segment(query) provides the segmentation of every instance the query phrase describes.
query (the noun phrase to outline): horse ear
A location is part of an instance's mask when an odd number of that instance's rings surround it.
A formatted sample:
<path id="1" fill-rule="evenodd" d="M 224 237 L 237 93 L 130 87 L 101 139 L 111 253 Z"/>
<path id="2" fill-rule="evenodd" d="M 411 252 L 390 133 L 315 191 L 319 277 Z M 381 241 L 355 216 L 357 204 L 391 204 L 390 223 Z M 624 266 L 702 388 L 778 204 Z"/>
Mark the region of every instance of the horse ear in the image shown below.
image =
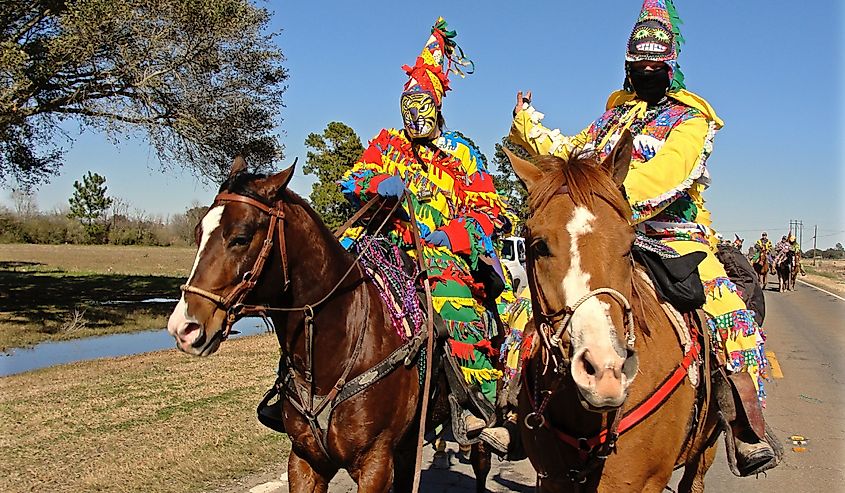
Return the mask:
<path id="1" fill-rule="evenodd" d="M 616 184 L 621 187 L 627 175 L 629 169 L 632 156 L 633 146 L 633 140 L 630 131 L 626 129 L 621 135 L 617 143 L 601 164 L 601 167 L 606 170 Z"/>
<path id="2" fill-rule="evenodd" d="M 247 170 L 247 164 L 244 158 L 240 154 L 234 158 L 229 174 L 229 177 L 232 177 L 237 174 L 243 172 Z"/>
<path id="3" fill-rule="evenodd" d="M 542 171 L 533 164 L 526 160 L 519 157 L 514 153 L 505 147 L 501 147 L 507 156 L 517 176 L 529 190 L 538 183 L 542 176 Z"/>
<path id="4" fill-rule="evenodd" d="M 286 189 L 294 174 L 298 158 L 296 158 L 291 166 L 277 174 L 268 177 L 261 183 L 262 193 L 264 196 L 274 200 L 279 198 L 279 195 Z"/>

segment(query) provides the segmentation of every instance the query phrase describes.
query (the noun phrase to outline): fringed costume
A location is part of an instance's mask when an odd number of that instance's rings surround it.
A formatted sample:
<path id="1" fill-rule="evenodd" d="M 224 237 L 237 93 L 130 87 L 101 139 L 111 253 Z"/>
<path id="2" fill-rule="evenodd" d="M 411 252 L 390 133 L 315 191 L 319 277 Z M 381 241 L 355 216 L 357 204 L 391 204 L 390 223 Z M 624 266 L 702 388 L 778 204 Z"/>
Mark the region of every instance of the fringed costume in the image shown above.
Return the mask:
<path id="1" fill-rule="evenodd" d="M 646 60 L 665 62 L 668 68 L 669 91 L 659 100 L 649 104 L 630 90 L 621 90 L 609 95 L 605 113 L 576 136 L 566 136 L 542 126 L 543 115 L 526 102 L 514 118 L 509 138 L 534 155 L 553 155 L 566 158 L 573 152 L 597 152 L 602 159 L 611 151 L 625 128 L 634 136 L 633 158 L 624 186 L 632 211 L 631 221 L 639 234 L 658 240 L 682 256 L 695 251 L 708 254 L 698 268 L 708 297 L 703 309 L 709 315 L 710 332 L 716 346 L 720 347 L 730 370 L 750 372 L 757 387 L 759 399 L 763 402 L 767 363 L 764 348 L 765 336 L 714 254 L 716 243 L 709 212 L 705 207 L 702 195 L 709 182 L 706 162 L 712 151 L 714 135 L 724 125 L 711 106 L 701 97 L 685 89 L 683 78 L 676 60 L 682 38 L 677 28 L 679 21 L 670 0 L 646 0 L 628 45 L 627 62 Z M 668 46 L 661 42 L 673 39 Z"/>
<path id="2" fill-rule="evenodd" d="M 386 193 L 384 183 L 401 179 L 400 186 L 410 193 L 418 230 L 423 241 L 423 260 L 431 282 L 434 309 L 445 321 L 450 333 L 449 348 L 460 362 L 465 381 L 479 385 L 484 394 L 491 402 L 495 400 L 496 382 L 502 374 L 492 366 L 492 357 L 498 352 L 489 343 L 496 325 L 489 307 L 495 310 L 495 300 L 489 300 L 484 281 L 473 276 L 486 264 L 502 276 L 502 270 L 491 239 L 496 230 L 509 229 L 515 220 L 494 188 L 493 179 L 486 169 L 480 153 L 470 141 L 457 132 L 449 131 L 426 138 L 440 124 L 438 112 L 449 83 L 448 75 L 466 64 L 453 40 L 455 33 L 447 31 L 446 21 L 439 19 L 414 66 L 403 66 L 409 77 L 403 95 L 402 106 L 405 129 L 383 129 L 372 139 L 362 156 L 340 181 L 344 195 L 357 206 Z M 410 211 L 405 210 L 405 218 L 395 218 L 387 234 L 392 242 L 413 255 L 413 242 L 409 223 Z M 357 231 L 351 230 L 344 241 L 348 244 Z M 408 138 L 418 132 L 418 138 Z"/>

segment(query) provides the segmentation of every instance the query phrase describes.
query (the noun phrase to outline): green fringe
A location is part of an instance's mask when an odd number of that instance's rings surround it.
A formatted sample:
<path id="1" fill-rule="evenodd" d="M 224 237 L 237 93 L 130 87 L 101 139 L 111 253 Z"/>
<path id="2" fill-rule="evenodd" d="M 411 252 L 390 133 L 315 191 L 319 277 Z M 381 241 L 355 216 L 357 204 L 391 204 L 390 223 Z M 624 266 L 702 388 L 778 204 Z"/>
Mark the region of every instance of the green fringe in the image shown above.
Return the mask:
<path id="1" fill-rule="evenodd" d="M 680 58 L 681 49 L 681 45 L 685 43 L 685 39 L 680 31 L 680 26 L 683 22 L 678 15 L 676 8 L 672 0 L 666 0 L 666 6 L 670 19 L 674 36 L 674 40 L 676 57 Z M 684 76 L 679 63 L 676 62 L 675 67 L 673 72 L 674 76 L 670 88 L 670 92 L 685 89 Z"/>

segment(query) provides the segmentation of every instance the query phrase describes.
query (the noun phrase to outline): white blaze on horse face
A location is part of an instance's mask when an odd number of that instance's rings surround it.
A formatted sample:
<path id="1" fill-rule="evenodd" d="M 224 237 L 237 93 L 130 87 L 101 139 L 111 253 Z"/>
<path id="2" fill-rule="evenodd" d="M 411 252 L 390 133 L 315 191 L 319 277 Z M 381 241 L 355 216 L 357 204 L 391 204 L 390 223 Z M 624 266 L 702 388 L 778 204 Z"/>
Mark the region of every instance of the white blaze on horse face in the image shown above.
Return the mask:
<path id="1" fill-rule="evenodd" d="M 202 227 L 202 235 L 195 260 L 188 278 L 187 284 L 191 284 L 195 275 L 199 263 L 210 238 L 214 231 L 219 228 L 225 206 L 221 205 L 209 210 L 203 218 L 201 223 Z M 180 309 L 186 319 L 192 319 L 188 314 L 188 307 L 183 293 L 174 311 L 177 313 Z"/>
<path id="2" fill-rule="evenodd" d="M 590 297 L 573 314 L 570 328 L 573 351 L 577 352 L 584 347 L 615 349 L 616 332 L 609 311 L 609 305 L 595 297 Z M 593 224 L 596 218 L 589 210 L 580 206 L 575 209 L 572 217 L 565 227 L 570 237 L 570 267 L 563 280 L 562 285 L 566 303 L 571 306 L 592 290 L 590 286 L 590 274 L 582 270 L 579 243 L 580 238 L 593 231 Z"/>

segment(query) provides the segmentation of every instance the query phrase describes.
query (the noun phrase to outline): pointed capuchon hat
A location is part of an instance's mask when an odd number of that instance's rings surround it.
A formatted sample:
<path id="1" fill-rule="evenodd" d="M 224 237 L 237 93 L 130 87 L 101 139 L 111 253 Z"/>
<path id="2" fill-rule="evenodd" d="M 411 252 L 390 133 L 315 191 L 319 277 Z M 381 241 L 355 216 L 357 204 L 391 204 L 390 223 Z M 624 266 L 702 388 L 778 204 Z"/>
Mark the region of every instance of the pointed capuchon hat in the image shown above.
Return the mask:
<path id="1" fill-rule="evenodd" d="M 631 62 L 648 60 L 665 62 L 670 68 L 672 81 L 670 91 L 685 88 L 683 75 L 677 62 L 681 44 L 685 41 L 678 28 L 682 22 L 678 15 L 672 0 L 644 0 L 640 13 L 628 41 L 626 57 L 626 61 Z"/>
<path id="2" fill-rule="evenodd" d="M 471 61 L 464 56 L 463 52 L 454 40 L 457 34 L 454 30 L 449 32 L 447 22 L 440 16 L 431 29 L 431 33 L 422 51 L 413 66 L 405 65 L 402 68 L 409 77 L 404 86 L 404 93 L 427 92 L 433 96 L 438 106 L 441 104 L 446 91 L 450 90 L 449 83 L 449 74 L 454 73 L 463 77 L 467 68 L 466 73 L 472 73 L 473 65 Z"/>

